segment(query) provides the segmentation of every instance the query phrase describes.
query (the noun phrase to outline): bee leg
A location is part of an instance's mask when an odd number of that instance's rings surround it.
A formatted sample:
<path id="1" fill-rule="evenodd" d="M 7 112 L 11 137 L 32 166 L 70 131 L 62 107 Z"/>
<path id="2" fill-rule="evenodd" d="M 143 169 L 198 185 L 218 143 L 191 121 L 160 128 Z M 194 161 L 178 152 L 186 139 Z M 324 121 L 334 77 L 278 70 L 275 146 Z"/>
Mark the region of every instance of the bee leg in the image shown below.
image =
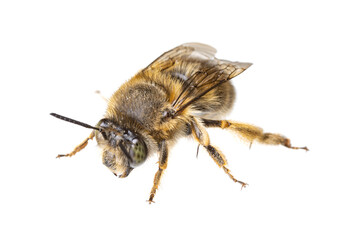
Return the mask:
<path id="1" fill-rule="evenodd" d="M 203 125 L 196 120 L 194 119 L 193 123 L 192 124 L 192 132 L 195 139 L 204 147 L 215 162 L 218 166 L 222 168 L 224 171 L 234 182 L 242 184 L 242 188 L 247 186 L 247 184 L 243 182 L 238 180 L 231 174 L 229 169 L 226 166 L 227 162 L 222 152 L 214 147 L 214 146 L 210 145 L 210 140 L 208 134 Z"/>
<path id="2" fill-rule="evenodd" d="M 282 145 L 288 148 L 295 149 L 302 149 L 308 151 L 308 147 L 295 147 L 291 145 L 290 140 L 284 136 L 279 134 L 269 133 L 264 133 L 262 129 L 259 127 L 254 126 L 250 124 L 241 123 L 233 121 L 223 120 L 217 120 L 201 119 L 205 127 L 218 127 L 223 129 L 227 129 L 231 130 L 240 135 L 241 138 L 249 142 L 250 142 L 250 147 L 254 140 L 262 144 L 277 145 Z"/>
<path id="3" fill-rule="evenodd" d="M 196 158 L 198 158 L 199 150 L 200 145 L 199 143 L 197 147 Z"/>
<path id="4" fill-rule="evenodd" d="M 88 138 L 87 138 L 81 143 L 77 146 L 75 148 L 73 151 L 67 154 L 61 154 L 57 155 L 56 159 L 57 158 L 64 157 L 70 157 L 74 155 L 78 152 L 85 148 L 87 145 L 89 140 L 93 139 L 95 135 L 94 131 L 93 130 Z"/>
<path id="5" fill-rule="evenodd" d="M 159 147 L 160 158 L 159 159 L 159 168 L 155 175 L 154 180 L 153 186 L 151 190 L 149 199 L 147 200 L 149 203 L 150 204 L 155 202 L 153 200 L 157 190 L 160 183 L 160 180 L 163 174 L 163 171 L 167 168 L 168 154 L 168 148 L 165 140 L 164 140 L 160 142 Z"/>

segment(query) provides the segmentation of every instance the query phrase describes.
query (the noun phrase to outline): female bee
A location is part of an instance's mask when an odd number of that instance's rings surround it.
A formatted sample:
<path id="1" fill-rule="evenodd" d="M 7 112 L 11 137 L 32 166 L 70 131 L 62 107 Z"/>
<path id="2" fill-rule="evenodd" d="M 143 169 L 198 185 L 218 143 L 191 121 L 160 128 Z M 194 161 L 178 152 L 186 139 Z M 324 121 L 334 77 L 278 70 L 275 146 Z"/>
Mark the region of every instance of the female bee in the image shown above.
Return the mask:
<path id="1" fill-rule="evenodd" d="M 102 162 L 117 176 L 121 178 L 127 177 L 134 168 L 140 165 L 153 153 L 159 152 L 159 167 L 155 175 L 148 202 L 152 203 L 161 178 L 167 166 L 169 148 L 180 137 L 192 134 L 193 138 L 204 147 L 215 162 L 231 179 L 245 187 L 247 183 L 237 180 L 226 166 L 227 162 L 222 152 L 211 144 L 206 128 L 211 127 L 216 127 L 233 131 L 251 144 L 254 140 L 263 144 L 282 145 L 289 148 L 309 150 L 305 147 L 300 148 L 291 146 L 289 139 L 279 134 L 265 133 L 261 128 L 248 124 L 227 120 L 222 120 L 221 116 L 228 112 L 232 108 L 235 97 L 235 92 L 230 80 L 246 70 L 252 63 L 234 62 L 215 58 L 216 50 L 210 46 L 198 43 L 188 43 L 179 46 L 163 54 L 125 83 L 109 99 L 107 111 L 103 119 L 94 127 L 78 121 L 52 113 L 56 117 L 92 129 L 90 136 L 74 149 L 71 153 L 56 157 L 71 157 L 85 147 L 90 139 L 96 138 L 98 144 L 102 151 Z"/>

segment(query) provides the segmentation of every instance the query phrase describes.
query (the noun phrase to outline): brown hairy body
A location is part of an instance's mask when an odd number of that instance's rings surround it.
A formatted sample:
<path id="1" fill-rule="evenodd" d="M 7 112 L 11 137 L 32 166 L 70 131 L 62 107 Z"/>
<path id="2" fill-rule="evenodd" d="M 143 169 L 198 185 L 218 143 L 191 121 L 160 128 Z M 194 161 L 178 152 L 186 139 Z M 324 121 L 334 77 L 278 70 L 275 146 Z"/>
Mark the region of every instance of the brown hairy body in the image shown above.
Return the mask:
<path id="1" fill-rule="evenodd" d="M 255 141 L 265 144 L 280 145 L 290 148 L 309 150 L 305 147 L 300 148 L 291 146 L 289 139 L 279 134 L 265 133 L 261 128 L 248 124 L 220 119 L 232 108 L 235 98 L 235 92 L 230 80 L 247 69 L 252 64 L 222 60 L 215 58 L 216 50 L 210 46 L 198 43 L 187 43 L 179 46 L 165 53 L 121 86 L 109 100 L 107 111 L 103 119 L 94 127 L 56 114 L 52 115 L 85 127 L 94 129 L 90 136 L 70 153 L 57 157 L 71 156 L 85 147 L 88 141 L 95 136 L 98 144 L 103 149 L 103 162 L 117 177 L 127 177 L 133 169 L 142 163 L 153 153 L 159 153 L 159 167 L 154 178 L 154 182 L 148 201 L 152 203 L 162 175 L 167 166 L 169 147 L 175 143 L 178 138 L 191 134 L 198 143 L 205 148 L 216 163 L 234 182 L 238 182 L 244 187 L 247 183 L 237 180 L 226 166 L 227 162 L 224 155 L 215 147 L 211 144 L 206 128 L 215 127 L 231 130 L 238 134 L 241 138 L 251 144 Z"/>
<path id="2" fill-rule="evenodd" d="M 111 119 L 117 120 L 123 115 L 133 118 L 134 121 L 139 122 L 152 137 L 157 140 L 166 140 L 171 141 L 177 139 L 174 137 L 180 137 L 189 134 L 189 130 L 190 116 L 217 119 L 232 108 L 235 97 L 235 92 L 231 83 L 227 82 L 209 92 L 196 102 L 188 109 L 174 118 L 170 118 L 165 114 L 176 110 L 171 104 L 174 100 L 174 96 L 178 96 L 179 90 L 186 88 L 186 80 L 161 71 L 149 72 L 145 72 L 141 71 L 120 87 L 110 99 L 107 111 L 105 117 Z"/>

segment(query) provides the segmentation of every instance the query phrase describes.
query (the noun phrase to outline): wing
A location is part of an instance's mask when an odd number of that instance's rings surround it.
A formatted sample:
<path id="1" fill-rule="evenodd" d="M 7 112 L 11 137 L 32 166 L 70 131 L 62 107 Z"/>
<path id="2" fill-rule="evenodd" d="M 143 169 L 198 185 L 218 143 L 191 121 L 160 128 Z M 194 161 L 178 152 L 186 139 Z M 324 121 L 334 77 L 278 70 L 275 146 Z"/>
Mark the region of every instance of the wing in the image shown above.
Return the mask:
<path id="1" fill-rule="evenodd" d="M 169 71 L 177 66 L 179 66 L 181 62 L 187 59 L 196 59 L 211 60 L 215 59 L 216 49 L 208 45 L 203 44 L 199 43 L 186 43 L 174 48 L 167 52 L 166 52 L 156 59 L 144 69 L 145 71 L 149 70 L 156 69 L 163 71 Z"/>
<path id="2" fill-rule="evenodd" d="M 175 115 L 179 113 L 198 100 L 207 93 L 221 84 L 226 82 L 243 72 L 252 64 L 250 63 L 232 62 L 215 58 L 216 49 L 207 45 L 199 43 L 186 43 L 164 53 L 142 71 L 159 71 L 170 74 L 178 79 L 183 81 L 183 88 L 175 98 L 172 104 L 175 111 Z"/>

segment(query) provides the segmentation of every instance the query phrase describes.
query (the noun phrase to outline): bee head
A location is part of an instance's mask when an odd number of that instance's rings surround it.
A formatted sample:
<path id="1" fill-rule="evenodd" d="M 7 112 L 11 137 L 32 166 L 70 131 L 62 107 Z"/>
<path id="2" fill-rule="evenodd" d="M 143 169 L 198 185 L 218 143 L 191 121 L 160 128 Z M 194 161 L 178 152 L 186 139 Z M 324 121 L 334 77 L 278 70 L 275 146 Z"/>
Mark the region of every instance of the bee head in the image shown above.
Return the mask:
<path id="1" fill-rule="evenodd" d="M 148 153 L 147 146 L 141 135 L 129 129 L 125 129 L 120 126 L 114 122 L 108 119 L 101 119 L 97 125 L 99 129 L 95 134 L 99 146 L 103 148 L 103 162 L 106 166 L 112 170 L 114 174 L 118 175 L 122 171 L 121 175 L 123 178 L 125 174 L 130 171 L 134 168 L 140 165 L 146 160 Z"/>
<path id="2" fill-rule="evenodd" d="M 132 130 L 121 127 L 120 125 L 106 118 L 99 121 L 96 127 L 53 113 L 51 115 L 60 119 L 94 130 L 96 139 L 103 152 L 102 156 L 104 165 L 108 167 L 116 176 L 125 177 L 136 167 L 142 164 L 146 159 L 148 155 L 148 148 L 146 142 L 148 142 L 142 135 Z"/>

